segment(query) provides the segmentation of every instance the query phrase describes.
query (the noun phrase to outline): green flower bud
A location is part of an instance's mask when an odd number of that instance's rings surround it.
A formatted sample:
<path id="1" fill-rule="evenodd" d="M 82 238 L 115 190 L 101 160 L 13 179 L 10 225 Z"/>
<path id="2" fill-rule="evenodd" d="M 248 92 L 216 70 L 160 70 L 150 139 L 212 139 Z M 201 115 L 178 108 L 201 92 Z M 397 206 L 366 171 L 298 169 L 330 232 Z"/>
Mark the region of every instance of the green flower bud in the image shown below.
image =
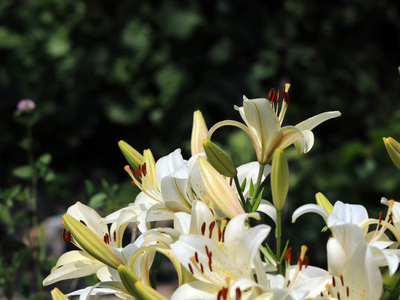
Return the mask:
<path id="1" fill-rule="evenodd" d="M 399 168 L 400 168 L 400 145 L 397 141 L 390 137 L 386 138 L 383 138 L 384 143 L 388 153 L 394 164 Z"/>
<path id="2" fill-rule="evenodd" d="M 328 215 L 332 213 L 333 207 L 333 206 L 330 202 L 323 194 L 319 192 L 315 196 L 317 204 L 326 211 Z"/>
<path id="3" fill-rule="evenodd" d="M 124 265 L 120 265 L 118 268 L 118 272 L 120 276 L 122 282 L 124 286 L 131 295 L 137 299 L 158 300 L 166 300 L 168 299 L 151 287 L 145 284 L 132 272 Z"/>
<path id="4" fill-rule="evenodd" d="M 96 259 L 113 268 L 117 269 L 122 262 L 105 242 L 93 231 L 75 218 L 68 214 L 64 214 L 63 218 L 65 227 L 70 231 L 73 238 L 83 250 Z"/>
<path id="5" fill-rule="evenodd" d="M 279 148 L 274 151 L 272 162 L 271 175 L 271 187 L 273 202 L 274 205 L 277 210 L 281 210 L 284 206 L 289 187 L 289 170 L 287 160 L 285 155 L 282 149 Z"/>
<path id="6" fill-rule="evenodd" d="M 229 177 L 233 177 L 237 175 L 237 170 L 235 165 L 229 155 L 223 150 L 218 146 L 209 140 L 203 140 L 203 146 L 209 162 L 218 172 L 225 176 Z"/>
<path id="7" fill-rule="evenodd" d="M 51 296 L 53 300 L 68 300 L 70 299 L 66 297 L 58 288 L 54 288 L 51 292 Z"/>
<path id="8" fill-rule="evenodd" d="M 143 163 L 143 156 L 136 150 L 127 143 L 122 140 L 118 142 L 118 145 L 124 156 L 128 162 L 131 167 L 131 168 L 136 169 L 139 165 Z"/>

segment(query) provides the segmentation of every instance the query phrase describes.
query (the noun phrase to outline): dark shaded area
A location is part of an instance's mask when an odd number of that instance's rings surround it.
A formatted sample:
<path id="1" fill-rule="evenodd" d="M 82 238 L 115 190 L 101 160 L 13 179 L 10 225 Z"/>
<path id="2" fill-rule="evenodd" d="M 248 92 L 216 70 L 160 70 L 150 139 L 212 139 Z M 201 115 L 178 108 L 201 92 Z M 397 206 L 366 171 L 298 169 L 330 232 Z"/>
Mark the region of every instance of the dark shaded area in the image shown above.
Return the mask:
<path id="1" fill-rule="evenodd" d="M 371 214 L 376 218 L 381 196 L 399 200 L 398 188 L 400 173 L 391 162 L 381 139 L 386 135 L 400 140 L 400 111 L 398 101 L 400 91 L 398 67 L 400 63 L 400 1 L 314 1 L 187 1 L 180 3 L 173 1 L 94 1 L 54 0 L 26 1 L 2 0 L 0 4 L 0 112 L 0 166 L 2 171 L 0 187 L 10 186 L 21 181 L 11 175 L 15 167 L 26 163 L 26 154 L 18 145 L 25 133 L 24 128 L 14 121 L 12 115 L 19 100 L 28 97 L 36 102 L 42 118 L 34 128 L 35 156 L 52 153 L 51 167 L 57 175 L 53 181 L 39 184 L 39 211 L 41 217 L 63 212 L 67 206 L 77 201 L 87 202 L 85 180 L 90 179 L 98 189 L 102 178 L 111 183 L 129 182 L 123 169 L 125 162 L 116 144 L 121 138 L 140 151 L 150 147 L 156 159 L 180 147 L 188 159 L 193 110 L 202 111 L 209 126 L 226 118 L 240 120 L 239 114 L 233 109 L 233 105 L 241 105 L 243 94 L 250 98 L 266 97 L 270 88 L 282 88 L 285 82 L 291 82 L 291 103 L 284 123 L 292 125 L 323 111 L 340 110 L 343 117 L 324 123 L 314 131 L 316 138 L 315 146 L 309 154 L 299 158 L 292 149 L 287 151 L 292 174 L 287 209 L 288 228 L 283 233 L 291 238 L 290 214 L 301 204 L 313 202 L 315 193 L 322 192 L 332 201 L 359 203 L 373 208 Z M 223 129 L 214 137 L 227 147 L 238 165 L 254 156 L 248 139 L 230 129 Z M 300 241 L 318 239 L 323 223 L 316 215 L 307 223 L 299 223 L 304 230 L 298 236 Z M 131 202 L 130 189 L 126 187 L 116 197 L 116 206 Z M 310 252 L 321 261 L 317 251 L 310 244 Z M 297 250 L 300 243 L 291 239 Z M 268 186 L 265 197 L 270 198 Z"/>

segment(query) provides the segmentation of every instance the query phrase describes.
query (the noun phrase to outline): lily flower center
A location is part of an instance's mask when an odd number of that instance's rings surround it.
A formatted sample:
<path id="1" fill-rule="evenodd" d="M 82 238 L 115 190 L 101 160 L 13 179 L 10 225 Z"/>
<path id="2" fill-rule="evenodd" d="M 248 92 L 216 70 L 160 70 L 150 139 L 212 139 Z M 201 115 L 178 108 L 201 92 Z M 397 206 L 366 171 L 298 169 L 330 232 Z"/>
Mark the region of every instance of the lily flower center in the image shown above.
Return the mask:
<path id="1" fill-rule="evenodd" d="M 142 163 L 144 164 L 138 166 L 135 170 L 136 171 L 131 170 L 129 165 L 124 166 L 124 170 L 127 172 L 130 177 L 132 185 L 136 186 L 144 193 L 149 197 L 154 200 L 158 202 L 162 202 L 161 194 L 160 193 L 157 188 L 149 177 L 147 172 L 146 163 Z"/>

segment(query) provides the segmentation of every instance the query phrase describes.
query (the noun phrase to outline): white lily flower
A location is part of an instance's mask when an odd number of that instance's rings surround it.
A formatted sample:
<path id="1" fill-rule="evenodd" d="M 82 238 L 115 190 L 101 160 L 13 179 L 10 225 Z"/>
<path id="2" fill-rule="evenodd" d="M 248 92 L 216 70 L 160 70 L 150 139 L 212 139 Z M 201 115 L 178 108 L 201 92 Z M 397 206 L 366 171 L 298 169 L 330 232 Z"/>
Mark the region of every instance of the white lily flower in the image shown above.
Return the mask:
<path id="1" fill-rule="evenodd" d="M 179 211 L 190 212 L 193 196 L 188 184 L 189 169 L 187 165 L 187 161 L 183 159 L 180 148 L 168 155 L 161 158 L 155 163 L 150 150 L 145 151 L 144 158 L 144 163 L 137 168 L 134 172 L 130 170 L 129 165 L 125 167 L 134 185 L 138 186 L 141 191 L 133 203 L 109 215 L 102 220 L 103 223 L 109 223 L 114 222 L 118 219 L 123 219 L 126 221 L 137 222 L 139 230 L 143 232 L 148 230 L 147 222 L 162 220 L 173 219 L 174 213 Z M 125 213 L 123 217 L 120 214 Z"/>
<path id="2" fill-rule="evenodd" d="M 203 227 L 202 231 L 203 235 L 193 234 L 185 234 L 180 236 L 178 241 L 171 244 L 171 248 L 182 265 L 198 280 L 203 283 L 190 283 L 182 285 L 176 292 L 172 299 L 177 299 L 188 293 L 184 292 L 199 288 L 204 290 L 209 294 L 214 295 L 214 299 L 220 293 L 229 293 L 232 298 L 238 293 L 254 287 L 259 289 L 259 285 L 265 285 L 267 281 L 264 267 L 260 257 L 258 248 L 270 231 L 270 227 L 266 225 L 260 225 L 249 229 L 245 224 L 245 220 L 250 217 L 258 217 L 257 213 L 251 214 L 242 214 L 232 219 L 221 234 L 216 235 L 218 239 L 211 239 L 214 235 L 210 229 L 209 238 L 207 235 L 207 228 Z M 254 279 L 255 274 L 258 281 L 258 284 Z M 246 299 L 243 292 L 242 299 Z M 236 288 L 231 289 L 232 285 Z M 213 227 L 217 227 L 216 223 Z"/>
<path id="3" fill-rule="evenodd" d="M 351 223 L 335 225 L 331 228 L 333 236 L 328 242 L 327 246 L 328 260 L 328 268 L 330 273 L 336 277 L 331 284 L 327 286 L 326 291 L 322 292 L 325 295 L 329 295 L 339 299 L 379 299 L 382 292 L 382 276 L 379 267 L 376 263 L 372 252 L 373 248 L 365 242 L 363 233 L 360 227 Z"/>
<path id="4" fill-rule="evenodd" d="M 280 111 L 278 106 L 279 96 L 279 89 L 277 95 L 273 89 L 272 89 L 269 95 L 269 100 L 265 98 L 259 98 L 250 100 L 244 96 L 243 107 L 236 107 L 246 125 L 236 121 L 228 120 L 217 123 L 209 130 L 208 139 L 210 139 L 215 130 L 222 126 L 229 125 L 238 127 L 247 133 L 251 139 L 255 148 L 258 162 L 262 164 L 267 164 L 271 159 L 276 148 L 284 149 L 294 142 L 299 154 L 307 153 L 312 147 L 314 142 L 314 138 L 311 130 L 324 121 L 340 116 L 340 112 L 336 111 L 322 113 L 306 120 L 294 126 L 289 126 L 281 127 L 289 102 L 288 90 L 290 85 L 286 83 L 284 91 L 282 89 L 283 99 Z M 276 96 L 276 108 L 274 103 L 275 99 L 275 94 Z"/>

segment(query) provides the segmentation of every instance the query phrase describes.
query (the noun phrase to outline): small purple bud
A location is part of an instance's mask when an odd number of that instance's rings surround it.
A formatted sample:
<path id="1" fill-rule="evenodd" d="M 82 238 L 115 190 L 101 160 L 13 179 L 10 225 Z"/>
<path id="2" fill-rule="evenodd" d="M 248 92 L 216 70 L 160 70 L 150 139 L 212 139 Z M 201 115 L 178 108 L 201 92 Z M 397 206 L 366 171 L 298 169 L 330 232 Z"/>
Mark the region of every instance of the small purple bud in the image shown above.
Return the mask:
<path id="1" fill-rule="evenodd" d="M 35 107 L 36 106 L 34 101 L 29 99 L 23 99 L 18 102 L 17 109 L 19 111 L 30 111 L 34 109 Z"/>

